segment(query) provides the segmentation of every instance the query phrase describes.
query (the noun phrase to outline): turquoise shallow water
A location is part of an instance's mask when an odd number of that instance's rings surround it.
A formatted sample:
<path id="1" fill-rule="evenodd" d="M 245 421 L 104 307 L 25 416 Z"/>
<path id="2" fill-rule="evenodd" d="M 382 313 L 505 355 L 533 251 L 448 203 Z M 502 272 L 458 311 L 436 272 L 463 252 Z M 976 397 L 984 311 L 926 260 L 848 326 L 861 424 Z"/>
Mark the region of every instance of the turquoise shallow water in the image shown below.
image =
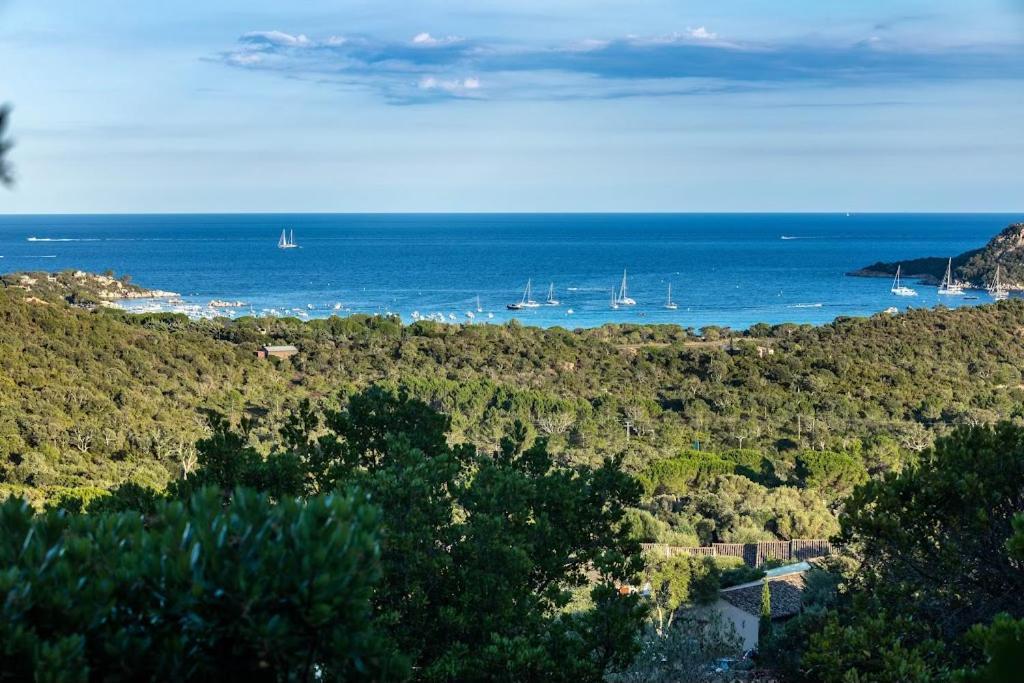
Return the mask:
<path id="1" fill-rule="evenodd" d="M 72 215 L 0 216 L 0 271 L 76 269 L 128 273 L 143 286 L 179 292 L 191 312 L 211 313 L 207 304 L 214 299 L 246 302 L 242 309 L 222 309 L 222 314 L 270 313 L 320 317 L 351 312 L 396 313 L 409 323 L 415 313 L 452 320 L 502 322 L 514 317 L 530 325 L 585 327 L 611 322 L 746 326 L 759 322 L 827 322 L 841 315 L 869 315 L 892 306 L 932 307 L 941 301 L 934 288 L 915 284 L 920 296 L 911 299 L 892 296 L 887 280 L 846 277 L 845 273 L 876 261 L 954 255 L 979 246 L 1020 215 L 992 214 L 573 214 L 395 215 L 319 214 L 232 215 Z M 512 312 L 505 305 L 519 300 L 528 277 L 533 279 L 536 300 L 543 300 L 551 281 L 562 305 Z M 624 269 L 628 269 L 630 294 L 638 305 L 613 310 L 608 303 Z M 282 250 L 275 247 L 282 228 L 294 229 L 298 249 Z M 984 292 L 975 301 L 942 297 L 946 305 L 969 305 L 990 301 Z M 669 282 L 677 310 L 663 308 Z"/>

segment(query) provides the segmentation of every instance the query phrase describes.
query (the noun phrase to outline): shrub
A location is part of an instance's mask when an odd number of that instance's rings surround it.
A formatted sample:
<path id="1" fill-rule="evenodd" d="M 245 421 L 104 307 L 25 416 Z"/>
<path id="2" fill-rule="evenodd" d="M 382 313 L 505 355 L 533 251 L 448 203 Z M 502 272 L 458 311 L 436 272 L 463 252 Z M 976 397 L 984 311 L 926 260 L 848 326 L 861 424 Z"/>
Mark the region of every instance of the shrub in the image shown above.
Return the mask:
<path id="1" fill-rule="evenodd" d="M 145 525 L 137 512 L 72 515 L 58 509 L 36 516 L 24 501 L 8 500 L 0 508 L 0 680 L 177 680 L 216 679 L 298 680 L 384 678 L 404 673 L 404 663 L 373 628 L 369 598 L 380 573 L 377 542 L 378 511 L 355 492 L 274 503 L 265 495 L 239 488 L 225 508 L 221 492 L 206 488 L 184 502 L 160 502 Z"/>

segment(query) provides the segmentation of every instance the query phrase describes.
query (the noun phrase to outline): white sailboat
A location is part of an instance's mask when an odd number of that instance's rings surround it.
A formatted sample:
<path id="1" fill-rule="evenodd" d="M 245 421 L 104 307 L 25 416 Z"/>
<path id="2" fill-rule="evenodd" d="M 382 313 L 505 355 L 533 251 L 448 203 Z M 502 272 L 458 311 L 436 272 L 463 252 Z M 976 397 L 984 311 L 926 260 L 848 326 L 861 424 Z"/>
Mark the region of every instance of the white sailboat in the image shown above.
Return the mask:
<path id="1" fill-rule="evenodd" d="M 998 301 L 1004 300 L 1008 298 L 1009 292 L 1001 280 L 1001 265 L 997 263 L 996 271 L 992 282 L 988 290 L 989 293 L 992 298 Z"/>
<path id="2" fill-rule="evenodd" d="M 953 280 L 952 274 L 951 257 L 948 262 L 946 271 L 937 293 L 944 295 L 961 295 L 963 292 L 963 285 L 960 283 Z"/>
<path id="3" fill-rule="evenodd" d="M 618 309 L 619 305 L 616 296 L 615 288 L 613 287 L 611 290 L 610 307 L 613 309 Z"/>
<path id="4" fill-rule="evenodd" d="M 479 313 L 483 312 L 483 310 L 481 304 L 479 295 L 477 295 L 476 300 L 476 312 Z"/>
<path id="5" fill-rule="evenodd" d="M 675 310 L 678 308 L 677 304 L 672 301 L 671 290 L 671 283 L 668 286 L 668 291 L 666 303 L 664 308 L 671 310 Z"/>
<path id="6" fill-rule="evenodd" d="M 902 284 L 901 281 L 901 265 L 898 265 L 896 274 L 891 289 L 891 293 L 898 296 L 917 296 L 917 292 L 913 289 Z"/>
<path id="7" fill-rule="evenodd" d="M 291 231 L 290 237 L 286 234 L 286 230 L 282 228 L 282 232 L 277 245 L 279 249 L 288 249 L 295 248 L 298 246 L 295 242 L 294 237 L 294 230 Z"/>
<path id="8" fill-rule="evenodd" d="M 529 278 L 522 298 L 520 302 L 509 304 L 507 305 L 507 309 L 512 310 L 520 310 L 526 308 L 536 308 L 540 306 L 540 304 L 531 298 L 531 293 L 532 281 Z"/>
<path id="9" fill-rule="evenodd" d="M 627 287 L 627 276 L 626 271 L 624 268 L 623 276 L 616 301 L 620 305 L 629 306 L 636 305 L 636 301 L 628 296 Z"/>
<path id="10" fill-rule="evenodd" d="M 554 287 L 553 283 L 550 283 L 548 292 L 545 304 L 549 306 L 557 306 L 561 303 L 555 298 L 554 293 Z"/>

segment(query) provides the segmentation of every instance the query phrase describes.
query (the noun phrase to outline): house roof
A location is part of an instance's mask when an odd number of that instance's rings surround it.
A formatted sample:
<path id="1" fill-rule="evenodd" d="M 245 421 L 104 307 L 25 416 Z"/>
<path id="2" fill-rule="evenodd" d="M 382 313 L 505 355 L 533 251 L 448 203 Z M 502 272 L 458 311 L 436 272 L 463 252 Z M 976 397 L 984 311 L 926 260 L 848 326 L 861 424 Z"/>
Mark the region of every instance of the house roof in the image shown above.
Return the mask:
<path id="1" fill-rule="evenodd" d="M 811 569 L 811 563 L 804 561 L 798 563 L 774 568 L 770 569 L 765 572 L 766 576 L 772 578 L 795 573 L 801 573 Z"/>
<path id="2" fill-rule="evenodd" d="M 268 352 L 297 352 L 298 350 L 296 346 L 290 345 L 269 345 L 262 348 Z"/>
<path id="3" fill-rule="evenodd" d="M 773 619 L 788 617 L 799 613 L 802 605 L 802 594 L 804 586 L 803 571 L 794 571 L 783 575 L 765 578 L 769 581 L 771 604 L 771 615 Z M 754 616 L 760 616 L 763 581 L 758 581 L 720 590 L 719 598 Z"/>

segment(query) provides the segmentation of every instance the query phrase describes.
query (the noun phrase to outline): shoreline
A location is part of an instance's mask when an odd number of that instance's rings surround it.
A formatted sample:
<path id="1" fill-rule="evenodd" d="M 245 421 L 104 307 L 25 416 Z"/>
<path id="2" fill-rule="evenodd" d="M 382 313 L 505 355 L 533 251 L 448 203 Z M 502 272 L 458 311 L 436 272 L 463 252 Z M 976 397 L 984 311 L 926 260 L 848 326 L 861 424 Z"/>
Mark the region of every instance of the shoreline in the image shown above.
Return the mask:
<path id="1" fill-rule="evenodd" d="M 949 306 L 942 299 L 931 305 L 909 305 L 907 300 L 893 297 L 893 305 L 863 314 L 839 313 L 818 323 L 794 319 L 770 321 L 764 320 L 737 327 L 721 322 L 698 325 L 689 324 L 685 321 L 649 319 L 643 314 L 627 320 L 606 319 L 596 324 L 544 324 L 512 315 L 487 317 L 487 312 L 469 318 L 437 313 L 415 317 L 396 311 L 383 311 L 353 308 L 312 307 L 255 311 L 254 307 L 241 300 L 223 301 L 218 306 L 216 299 L 204 303 L 200 301 L 184 301 L 178 304 L 166 305 L 167 296 L 139 296 L 108 302 L 115 308 L 131 315 L 161 314 L 184 315 L 193 321 L 224 319 L 233 321 L 245 318 L 257 320 L 294 320 L 301 323 L 362 316 L 393 320 L 404 327 L 420 323 L 461 327 L 515 325 L 543 330 L 562 329 L 570 331 L 596 330 L 606 327 L 638 329 L 662 327 L 672 327 L 683 331 L 690 330 L 699 338 L 701 330 L 710 329 L 736 334 L 748 334 L 753 328 L 766 325 L 772 327 L 783 325 L 822 327 L 844 320 L 900 315 L 914 311 L 954 310 L 961 307 L 974 308 L 996 304 L 983 289 L 966 289 L 969 303 L 962 306 Z M 823 304 L 796 304 L 789 307 L 799 309 L 821 309 Z M 1010 296 L 1011 300 L 1024 299 L 1019 296 Z"/>
<path id="2" fill-rule="evenodd" d="M 492 305 L 477 306 L 465 292 L 438 297 L 428 304 L 415 299 L 403 301 L 377 292 L 371 295 L 348 290 L 355 300 L 344 303 L 327 299 L 328 293 L 245 296 L 220 292 L 215 295 L 181 294 L 161 289 L 150 289 L 134 283 L 129 277 L 90 273 L 80 270 L 67 270 L 56 272 L 37 271 L 0 274 L 3 284 L 44 300 L 62 300 L 82 308 L 107 307 L 138 315 L 155 314 L 183 315 L 191 320 L 238 319 L 294 319 L 301 322 L 358 316 L 392 318 L 405 327 L 420 322 L 461 326 L 510 324 L 545 329 L 587 330 L 608 327 L 644 328 L 669 326 L 683 330 L 713 329 L 739 331 L 762 325 L 829 325 L 838 320 L 944 307 L 979 306 L 991 301 L 986 290 L 969 290 L 959 297 L 938 297 L 935 288 L 920 279 L 913 278 L 931 290 L 911 298 L 891 296 L 885 288 L 872 301 L 846 304 L 833 301 L 791 300 L 738 308 L 718 307 L 714 302 L 686 305 L 670 310 L 645 298 L 637 305 L 613 309 L 594 291 L 576 293 L 576 288 L 568 287 L 560 305 L 511 312 L 492 291 L 489 295 Z M 888 277 L 883 273 L 849 273 L 850 277 Z M 316 302 L 295 306 L 294 301 L 303 299 Z M 392 301 L 392 305 L 376 304 L 375 299 Z"/>

